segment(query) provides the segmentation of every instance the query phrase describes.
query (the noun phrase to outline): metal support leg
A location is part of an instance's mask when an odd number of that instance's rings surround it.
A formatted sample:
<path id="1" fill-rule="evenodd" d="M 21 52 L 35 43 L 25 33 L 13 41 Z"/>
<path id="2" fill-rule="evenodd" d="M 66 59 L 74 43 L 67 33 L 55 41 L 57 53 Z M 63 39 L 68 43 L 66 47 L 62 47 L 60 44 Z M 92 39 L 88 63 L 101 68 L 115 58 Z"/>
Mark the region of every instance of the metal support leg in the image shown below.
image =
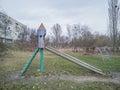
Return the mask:
<path id="1" fill-rule="evenodd" d="M 44 68 L 44 49 L 42 49 L 44 48 L 40 49 L 40 72 L 43 72 Z"/>
<path id="2" fill-rule="evenodd" d="M 23 75 L 30 65 L 36 55 L 39 50 L 39 48 L 37 48 L 32 55 L 28 61 L 23 68 L 20 73 L 20 75 Z"/>

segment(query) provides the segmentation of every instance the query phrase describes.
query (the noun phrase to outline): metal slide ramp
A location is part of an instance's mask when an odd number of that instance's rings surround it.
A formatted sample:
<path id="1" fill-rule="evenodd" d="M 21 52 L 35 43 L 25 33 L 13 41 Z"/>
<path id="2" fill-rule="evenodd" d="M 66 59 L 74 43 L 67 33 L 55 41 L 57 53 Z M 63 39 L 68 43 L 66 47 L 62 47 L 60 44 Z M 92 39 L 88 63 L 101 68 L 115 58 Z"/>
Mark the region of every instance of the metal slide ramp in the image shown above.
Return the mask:
<path id="1" fill-rule="evenodd" d="M 61 53 L 61 52 L 51 47 L 46 47 L 45 49 L 49 51 L 62 57 L 70 61 L 83 67 L 87 69 L 95 72 L 100 74 L 105 75 L 102 71 L 102 70 L 95 67 L 80 60 L 76 58 L 65 53 Z"/>

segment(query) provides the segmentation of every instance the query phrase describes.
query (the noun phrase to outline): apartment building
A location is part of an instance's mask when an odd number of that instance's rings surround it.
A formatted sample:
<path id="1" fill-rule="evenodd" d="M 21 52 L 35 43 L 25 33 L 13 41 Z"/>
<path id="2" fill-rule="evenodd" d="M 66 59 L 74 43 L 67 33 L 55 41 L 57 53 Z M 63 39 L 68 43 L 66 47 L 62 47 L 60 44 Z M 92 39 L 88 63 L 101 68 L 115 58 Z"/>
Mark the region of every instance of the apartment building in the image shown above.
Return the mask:
<path id="1" fill-rule="evenodd" d="M 23 24 L 9 16 L 1 12 L 0 13 L 0 42 L 12 43 L 16 40 L 19 40 L 19 34 L 26 29 L 27 29 L 27 26 Z"/>

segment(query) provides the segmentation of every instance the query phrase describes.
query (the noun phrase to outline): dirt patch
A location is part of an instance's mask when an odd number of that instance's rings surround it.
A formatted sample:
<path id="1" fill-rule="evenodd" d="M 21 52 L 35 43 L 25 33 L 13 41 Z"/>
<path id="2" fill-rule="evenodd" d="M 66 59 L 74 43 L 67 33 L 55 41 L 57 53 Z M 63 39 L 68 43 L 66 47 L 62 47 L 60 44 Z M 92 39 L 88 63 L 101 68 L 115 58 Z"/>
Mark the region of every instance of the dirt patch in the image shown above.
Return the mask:
<path id="1" fill-rule="evenodd" d="M 63 80 L 67 80 L 79 83 L 92 82 L 108 82 L 120 84 L 120 79 L 110 78 L 97 77 L 91 76 L 61 76 L 63 77 L 59 77 Z"/>
<path id="2" fill-rule="evenodd" d="M 120 84 L 120 73 L 116 72 L 112 72 L 110 73 L 111 77 L 104 77 L 90 76 L 80 76 L 66 75 L 43 75 L 45 76 L 40 75 L 39 77 L 30 76 L 32 77 L 27 78 L 23 76 L 19 76 L 18 74 L 12 74 L 9 78 L 9 80 L 20 82 L 28 83 L 41 82 L 55 80 L 64 80 L 78 83 L 93 82 L 108 82 L 113 83 Z"/>
<path id="3" fill-rule="evenodd" d="M 114 78 L 115 80 L 115 78 L 120 80 L 120 72 L 110 72 L 110 74 L 108 74 L 112 77 L 110 78 Z"/>

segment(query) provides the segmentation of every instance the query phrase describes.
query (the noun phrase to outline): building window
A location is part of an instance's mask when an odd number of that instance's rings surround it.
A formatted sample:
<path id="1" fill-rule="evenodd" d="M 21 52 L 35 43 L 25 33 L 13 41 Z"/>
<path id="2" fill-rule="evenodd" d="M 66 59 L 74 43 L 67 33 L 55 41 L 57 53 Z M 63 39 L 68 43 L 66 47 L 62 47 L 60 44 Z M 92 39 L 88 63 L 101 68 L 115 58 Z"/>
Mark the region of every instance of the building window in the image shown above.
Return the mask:
<path id="1" fill-rule="evenodd" d="M 8 27 L 7 29 L 10 30 L 12 28 Z"/>

